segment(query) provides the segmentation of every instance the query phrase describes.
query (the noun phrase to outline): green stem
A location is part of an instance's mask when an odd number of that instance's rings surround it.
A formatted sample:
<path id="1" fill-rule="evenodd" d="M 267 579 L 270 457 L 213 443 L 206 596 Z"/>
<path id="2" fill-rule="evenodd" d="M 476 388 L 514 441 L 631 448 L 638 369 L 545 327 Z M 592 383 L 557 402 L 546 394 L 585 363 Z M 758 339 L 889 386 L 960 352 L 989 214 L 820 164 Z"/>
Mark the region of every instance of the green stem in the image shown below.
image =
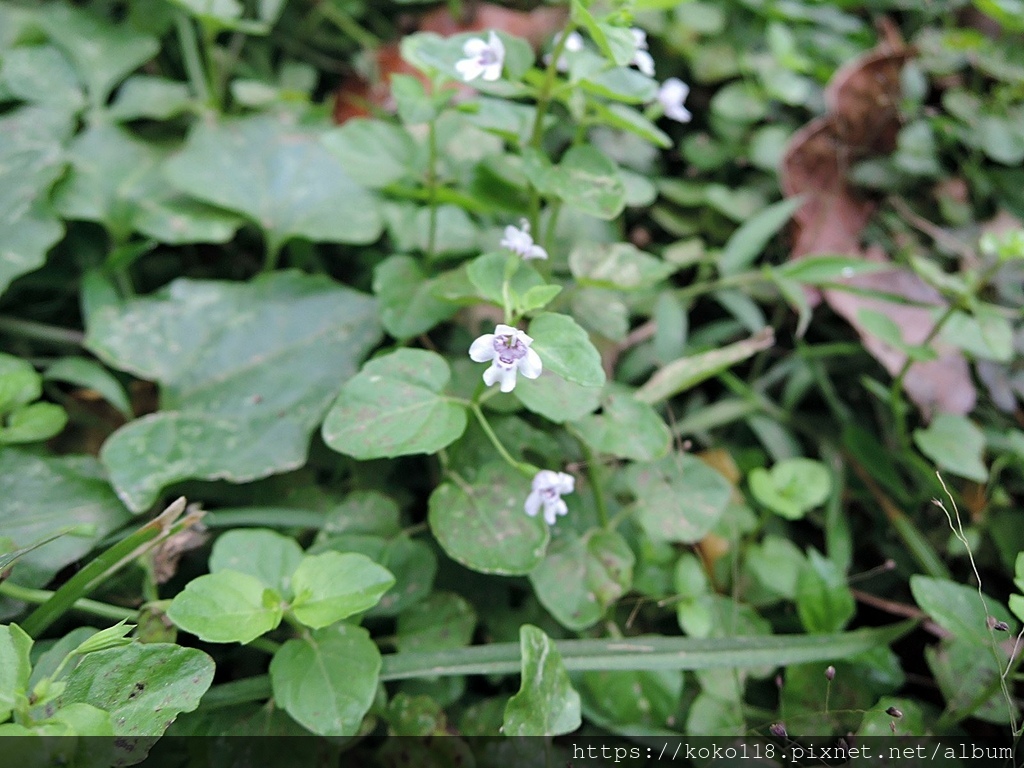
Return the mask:
<path id="1" fill-rule="evenodd" d="M 272 656 L 278 652 L 283 645 L 263 636 L 250 641 L 247 645 L 247 647 L 262 651 Z"/>
<path id="2" fill-rule="evenodd" d="M 363 27 L 351 16 L 336 5 L 330 2 L 318 3 L 317 10 L 320 15 L 329 21 L 340 31 L 356 42 L 362 47 L 370 49 L 378 47 L 380 43 L 380 39 Z"/>
<path id="3" fill-rule="evenodd" d="M 185 500 L 181 497 L 156 518 L 116 543 L 82 568 L 25 619 L 21 626 L 24 631 L 33 638 L 37 637 L 79 601 L 119 570 L 163 541 L 195 524 L 201 517 L 201 513 L 191 513 L 178 520 L 185 508 Z"/>
<path id="4" fill-rule="evenodd" d="M 579 442 L 583 449 L 586 461 L 586 468 L 589 481 L 593 490 L 595 505 L 599 518 L 602 527 L 609 530 L 612 528 L 603 489 L 604 485 L 602 467 L 598 460 L 598 456 L 582 438 L 580 434 L 570 426 L 566 425 L 568 430 Z"/>
<path id="5" fill-rule="evenodd" d="M 514 468 L 532 478 L 538 472 L 537 468 L 525 463 L 519 462 L 512 457 L 504 446 L 491 427 L 478 403 L 472 403 L 471 408 L 479 423 L 492 444 L 504 460 Z"/>
<path id="6" fill-rule="evenodd" d="M 269 676 L 265 675 L 260 675 L 218 685 L 210 688 L 202 698 L 201 705 L 204 712 L 215 710 L 241 704 L 267 700 L 272 694 Z"/>
<path id="7" fill-rule="evenodd" d="M 101 618 L 117 621 L 126 620 L 134 620 L 139 613 L 135 610 L 83 598 L 74 602 L 70 607 L 74 610 Z M 38 605 L 45 604 L 56 594 L 48 590 L 26 588 L 8 581 L 0 583 L 0 594 L 15 600 Z"/>
<path id="8" fill-rule="evenodd" d="M 199 49 L 197 37 L 192 22 L 184 12 L 178 12 L 175 19 L 176 30 L 187 76 L 195 95 L 206 105 L 210 106 L 210 92 L 203 62 Z"/>
<path id="9" fill-rule="evenodd" d="M 216 33 L 211 27 L 200 22 L 202 33 L 202 46 L 207 66 L 207 71 L 209 102 L 214 109 L 219 111 L 223 108 L 222 97 L 218 85 L 223 80 L 221 69 L 215 53 L 216 45 Z"/>
<path id="10" fill-rule="evenodd" d="M 63 345 L 78 347 L 84 346 L 85 334 L 80 331 L 62 328 L 41 323 L 4 316 L 0 316 L 0 333 L 40 341 Z"/>

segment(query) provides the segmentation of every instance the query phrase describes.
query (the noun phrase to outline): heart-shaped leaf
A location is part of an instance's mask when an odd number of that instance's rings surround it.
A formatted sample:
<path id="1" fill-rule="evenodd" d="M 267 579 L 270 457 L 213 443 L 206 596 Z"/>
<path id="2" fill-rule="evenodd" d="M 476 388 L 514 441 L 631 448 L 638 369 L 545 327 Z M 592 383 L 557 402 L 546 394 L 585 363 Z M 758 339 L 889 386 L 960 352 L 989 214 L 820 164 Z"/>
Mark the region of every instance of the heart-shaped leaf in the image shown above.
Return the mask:
<path id="1" fill-rule="evenodd" d="M 694 544 L 707 534 L 725 511 L 732 493 L 732 487 L 727 479 L 702 461 L 687 454 L 673 453 L 653 464 L 634 464 L 626 471 L 627 481 L 637 497 L 635 504 L 638 520 L 653 539 Z"/>
<path id="2" fill-rule="evenodd" d="M 567 380 L 588 387 L 602 387 L 605 382 L 605 374 L 601 364 L 600 355 L 592 343 L 586 331 L 567 315 L 545 312 L 537 315 L 530 324 L 528 334 L 534 339 L 532 347 L 540 357 L 545 368 Z"/>
<path id="3" fill-rule="evenodd" d="M 425 350 L 402 349 L 368 362 L 358 374 L 346 383 L 324 422 L 322 433 L 325 443 L 335 450 L 362 459 L 378 458 L 421 453 L 432 453 L 447 446 L 463 433 L 467 419 L 464 407 L 447 399 L 441 392 L 450 378 L 449 366 L 442 356 Z"/>
<path id="4" fill-rule="evenodd" d="M 254 576 L 230 570 L 224 570 L 194 579 L 175 597 L 167 611 L 167 616 L 179 627 L 208 642 L 227 643 L 247 643 L 276 628 L 282 619 L 281 597 Z"/>
<path id="5" fill-rule="evenodd" d="M 87 344 L 110 365 L 161 383 L 161 410 L 125 425 L 107 440 L 100 455 L 117 490 L 130 508 L 139 512 L 153 503 L 166 484 L 188 478 L 222 479 L 243 482 L 304 465 L 310 437 L 340 386 L 381 336 L 372 299 L 327 279 L 289 272 L 266 274 L 247 284 L 179 279 L 155 296 L 100 309 L 89 318 Z"/>
<path id="6" fill-rule="evenodd" d="M 295 617 L 306 626 L 318 629 L 372 608 L 396 582 L 393 574 L 363 554 L 326 552 L 304 558 L 292 577 L 292 587 L 295 596 L 292 606 Z"/>
<path id="7" fill-rule="evenodd" d="M 245 215 L 265 231 L 270 251 L 275 252 L 291 237 L 303 237 L 311 240 L 347 243 L 369 243 L 377 239 L 383 227 L 377 199 L 350 179 L 338 159 L 322 144 L 318 135 L 283 116 L 259 115 L 216 123 L 199 123 L 184 147 L 166 166 L 168 177 L 176 187 L 194 197 Z"/>
<path id="8" fill-rule="evenodd" d="M 519 692 L 509 700 L 505 710 L 503 732 L 507 736 L 551 736 L 572 732 L 581 725 L 580 696 L 573 688 L 559 652 L 550 638 L 540 629 L 530 624 L 520 627 L 521 667 L 521 686 Z"/>

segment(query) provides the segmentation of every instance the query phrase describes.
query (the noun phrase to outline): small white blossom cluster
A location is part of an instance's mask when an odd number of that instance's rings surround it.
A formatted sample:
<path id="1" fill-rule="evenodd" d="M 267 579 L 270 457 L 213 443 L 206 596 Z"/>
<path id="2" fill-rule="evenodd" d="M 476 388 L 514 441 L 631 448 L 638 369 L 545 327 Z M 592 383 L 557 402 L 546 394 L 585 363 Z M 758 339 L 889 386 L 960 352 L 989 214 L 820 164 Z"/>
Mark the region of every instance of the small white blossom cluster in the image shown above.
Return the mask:
<path id="1" fill-rule="evenodd" d="M 638 68 L 640 72 L 649 77 L 654 77 L 655 73 L 655 69 L 653 57 L 649 54 L 646 32 L 638 28 L 633 27 L 630 31 L 634 39 L 636 51 L 630 63 Z"/>
<path id="2" fill-rule="evenodd" d="M 666 117 L 682 123 L 688 123 L 692 118 L 692 114 L 683 104 L 689 93 L 689 86 L 677 78 L 673 77 L 668 79 L 661 85 L 657 97 Z"/>

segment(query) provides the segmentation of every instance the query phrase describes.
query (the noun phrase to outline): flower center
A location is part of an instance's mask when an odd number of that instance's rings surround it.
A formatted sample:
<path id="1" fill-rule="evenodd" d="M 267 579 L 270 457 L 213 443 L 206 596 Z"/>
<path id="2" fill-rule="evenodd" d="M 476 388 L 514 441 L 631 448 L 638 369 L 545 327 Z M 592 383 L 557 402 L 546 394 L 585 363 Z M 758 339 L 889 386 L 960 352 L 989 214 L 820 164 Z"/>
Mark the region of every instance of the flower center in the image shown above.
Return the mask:
<path id="1" fill-rule="evenodd" d="M 510 366 L 527 355 L 527 347 L 516 336 L 508 335 L 502 336 L 496 336 L 493 344 L 498 359 L 503 365 Z"/>
<path id="2" fill-rule="evenodd" d="M 481 52 L 478 57 L 478 63 L 482 66 L 489 66 L 497 63 L 498 58 L 494 50 L 488 47 Z"/>

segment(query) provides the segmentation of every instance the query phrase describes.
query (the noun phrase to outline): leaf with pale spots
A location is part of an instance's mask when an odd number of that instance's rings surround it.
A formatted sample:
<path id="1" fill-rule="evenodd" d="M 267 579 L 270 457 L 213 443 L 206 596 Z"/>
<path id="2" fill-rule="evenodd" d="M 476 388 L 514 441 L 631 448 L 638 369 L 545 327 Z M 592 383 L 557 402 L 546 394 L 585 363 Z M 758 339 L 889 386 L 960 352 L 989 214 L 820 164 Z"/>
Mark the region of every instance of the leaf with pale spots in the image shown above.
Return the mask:
<path id="1" fill-rule="evenodd" d="M 560 654 L 552 640 L 539 628 L 528 624 L 520 627 L 521 669 L 521 686 L 519 692 L 510 699 L 505 709 L 503 731 L 506 736 L 553 736 L 572 732 L 581 725 L 581 704 L 579 694 L 574 690 Z"/>
<path id="2" fill-rule="evenodd" d="M 368 243 L 378 239 L 383 225 L 378 200 L 349 177 L 339 159 L 322 144 L 317 133 L 299 126 L 285 116 L 259 115 L 217 123 L 200 123 L 193 131 L 181 152 L 166 165 L 168 179 L 180 190 L 196 198 L 247 216 L 265 231 L 270 250 L 275 251 L 293 237 L 340 243 Z"/>
<path id="3" fill-rule="evenodd" d="M 542 559 L 550 537 L 548 526 L 540 516 L 531 518 L 524 512 L 524 502 L 530 490 L 530 481 L 503 464 L 494 463 L 482 468 L 472 486 L 448 482 L 442 484 L 431 494 L 429 502 L 429 524 L 440 545 L 450 557 L 474 571 L 507 575 L 522 575 L 530 572 Z"/>
<path id="4" fill-rule="evenodd" d="M 132 509 L 139 512 L 155 502 L 164 486 L 185 479 L 224 479 L 240 483 L 302 466 L 306 462 L 309 440 L 342 383 L 355 372 L 359 361 L 381 337 L 373 299 L 324 278 L 289 271 L 265 275 L 247 284 L 179 279 L 155 296 L 100 309 L 90 318 L 86 345 L 108 364 L 161 384 L 161 410 L 124 425 L 104 443 L 100 456 L 120 497 Z"/>
<path id="5" fill-rule="evenodd" d="M 448 364 L 441 356 L 425 350 L 402 349 L 368 362 L 360 373 L 345 385 L 324 423 L 322 433 L 327 445 L 337 451 L 361 459 L 368 459 L 434 452 L 445 447 L 462 435 L 466 425 L 465 407 L 448 399 L 441 393 L 451 376 Z"/>

